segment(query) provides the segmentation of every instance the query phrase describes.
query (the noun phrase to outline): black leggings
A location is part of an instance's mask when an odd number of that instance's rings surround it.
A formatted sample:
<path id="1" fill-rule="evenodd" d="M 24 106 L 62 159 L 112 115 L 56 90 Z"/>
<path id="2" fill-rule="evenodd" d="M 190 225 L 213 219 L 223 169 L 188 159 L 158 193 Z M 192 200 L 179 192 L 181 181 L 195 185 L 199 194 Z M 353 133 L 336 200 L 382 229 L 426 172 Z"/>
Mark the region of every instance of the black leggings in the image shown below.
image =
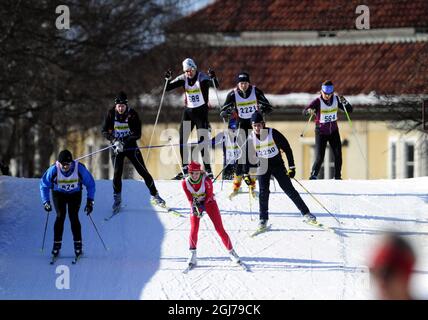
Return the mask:
<path id="1" fill-rule="evenodd" d="M 293 202 L 302 214 L 303 215 L 309 213 L 309 209 L 303 201 L 299 194 L 293 186 L 289 177 L 286 173 L 285 167 L 281 166 L 273 169 L 270 169 L 263 175 L 258 176 L 259 188 L 259 199 L 260 215 L 260 219 L 268 219 L 269 198 L 270 192 L 269 188 L 270 184 L 271 176 L 272 175 L 278 180 L 279 185 L 286 194 Z"/>
<path id="2" fill-rule="evenodd" d="M 316 176 L 318 175 L 319 171 L 324 160 L 325 152 L 328 141 L 334 156 L 335 168 L 335 178 L 337 179 L 341 178 L 342 154 L 341 150 L 342 148 L 340 135 L 338 130 L 334 131 L 331 135 L 321 135 L 317 129 L 315 135 L 315 143 L 316 143 L 315 147 L 316 157 L 315 161 L 313 165 L 311 175 Z"/>
<path id="3" fill-rule="evenodd" d="M 63 233 L 65 219 L 67 211 L 67 204 L 68 206 L 68 214 L 71 225 L 72 232 L 74 241 L 82 241 L 81 230 L 81 225 L 79 220 L 78 213 L 80 208 L 82 196 L 82 192 L 69 193 L 59 192 L 54 191 L 52 194 L 54 206 L 56 211 L 57 216 L 55 221 L 54 228 L 54 241 L 61 242 Z"/>
<path id="4" fill-rule="evenodd" d="M 209 127 L 208 114 L 208 105 L 203 105 L 196 108 L 186 108 L 183 112 L 182 120 L 179 131 L 180 137 L 180 154 L 183 165 L 187 163 L 189 159 L 184 160 L 184 144 L 187 143 L 192 130 L 193 130 L 196 125 L 196 129 L 207 129 L 207 131 Z M 206 146 L 198 147 L 201 149 L 201 153 L 206 170 L 210 170 L 209 152 L 204 152 L 209 148 L 207 144 Z M 204 136 L 198 132 L 198 143 L 204 142 Z M 186 129 L 189 128 L 190 123 L 190 130 L 184 131 L 185 125 L 186 121 Z"/>
<path id="5" fill-rule="evenodd" d="M 115 194 L 121 193 L 122 187 L 122 177 L 124 161 L 125 157 L 129 159 L 137 171 L 141 176 L 144 179 L 145 183 L 149 190 L 151 195 L 153 196 L 157 194 L 157 190 L 153 179 L 146 167 L 140 151 L 135 145 L 135 150 L 128 150 L 120 153 L 116 155 L 112 149 L 111 153 L 111 157 L 113 164 L 114 170 L 113 185 L 113 189 Z"/>

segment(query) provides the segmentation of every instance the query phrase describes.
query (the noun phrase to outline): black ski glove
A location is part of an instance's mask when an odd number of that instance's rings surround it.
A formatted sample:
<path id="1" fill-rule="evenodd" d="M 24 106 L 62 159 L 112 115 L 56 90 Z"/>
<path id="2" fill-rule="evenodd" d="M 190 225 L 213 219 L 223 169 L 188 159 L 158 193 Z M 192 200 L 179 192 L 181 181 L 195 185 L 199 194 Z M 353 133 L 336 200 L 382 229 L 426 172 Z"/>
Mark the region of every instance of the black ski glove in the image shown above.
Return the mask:
<path id="1" fill-rule="evenodd" d="M 170 80 L 172 79 L 172 72 L 171 70 L 167 70 L 164 75 L 165 79 L 169 81 Z"/>
<path id="2" fill-rule="evenodd" d="M 192 208 L 193 214 L 197 216 L 198 217 L 202 217 L 205 210 L 205 207 L 202 201 L 202 204 L 198 199 L 194 198 L 193 201 Z"/>
<path id="3" fill-rule="evenodd" d="M 261 112 L 265 114 L 270 114 L 273 110 L 272 106 L 264 104 L 261 104 L 260 109 Z"/>
<path id="4" fill-rule="evenodd" d="M 84 210 L 88 216 L 89 215 L 92 213 L 94 204 L 94 200 L 90 199 L 87 199 L 87 203 Z"/>
<path id="5" fill-rule="evenodd" d="M 216 78 L 216 75 L 214 71 L 215 70 L 209 69 L 208 72 L 209 77 L 212 79 Z"/>
<path id="6" fill-rule="evenodd" d="M 290 178 L 294 178 L 296 173 L 295 168 L 295 166 L 291 166 L 288 171 L 287 173 Z"/>
<path id="7" fill-rule="evenodd" d="M 50 201 L 48 201 L 44 203 L 44 209 L 47 213 L 48 212 L 52 211 L 52 207 L 50 203 Z"/>
<path id="8" fill-rule="evenodd" d="M 339 101 L 343 104 L 341 105 L 345 105 L 349 103 L 348 102 L 344 96 L 339 96 Z"/>

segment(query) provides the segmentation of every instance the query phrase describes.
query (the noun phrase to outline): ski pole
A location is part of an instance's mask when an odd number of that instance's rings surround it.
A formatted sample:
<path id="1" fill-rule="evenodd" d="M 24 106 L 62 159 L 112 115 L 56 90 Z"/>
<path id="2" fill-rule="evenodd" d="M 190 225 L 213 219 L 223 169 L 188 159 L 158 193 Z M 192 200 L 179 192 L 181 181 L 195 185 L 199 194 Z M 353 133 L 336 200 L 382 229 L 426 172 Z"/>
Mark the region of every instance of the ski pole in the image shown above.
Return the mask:
<path id="1" fill-rule="evenodd" d="M 108 251 L 108 249 L 105 244 L 100 234 L 99 233 L 97 228 L 90 214 L 88 216 L 90 219 L 94 227 L 96 232 L 98 235 L 98 236 L 100 239 L 106 251 Z"/>
<path id="2" fill-rule="evenodd" d="M 252 201 L 251 197 L 252 197 L 250 190 L 249 193 L 249 203 L 250 215 L 251 221 L 254 221 L 253 216 L 252 205 Z"/>
<path id="3" fill-rule="evenodd" d="M 342 224 L 341 223 L 336 216 L 331 213 L 314 195 L 307 189 L 295 178 L 292 179 L 297 182 L 314 200 L 328 213 L 340 224 Z"/>
<path id="4" fill-rule="evenodd" d="M 228 132 L 227 134 L 228 128 L 228 126 L 224 117 L 222 117 L 224 128 L 224 135 L 226 140 L 230 142 L 230 146 L 231 145 L 231 141 Z M 218 108 L 221 109 L 218 93 L 217 87 L 214 79 L 211 79 L 215 92 L 217 100 Z M 221 190 L 223 190 L 223 177 L 222 180 Z M 213 180 L 213 184 L 215 182 L 218 176 Z M 224 169 L 220 172 L 220 173 L 224 171 Z M 239 128 L 238 129 L 239 131 Z"/>
<path id="5" fill-rule="evenodd" d="M 160 103 L 157 114 L 155 122 L 151 136 L 149 143 L 149 147 L 150 147 L 152 142 L 152 140 L 159 117 L 161 109 L 163 102 L 164 97 L 166 90 L 166 88 L 168 83 L 168 79 L 165 79 L 165 83 L 162 94 Z M 149 157 L 151 148 L 149 148 L 148 151 L 148 153 L 145 162 L 147 165 Z"/>
<path id="6" fill-rule="evenodd" d="M 168 140 L 169 142 L 174 154 L 178 164 L 180 164 L 180 161 L 178 157 L 177 153 L 174 148 L 174 146 L 171 141 L 172 139 L 170 135 L 168 138 Z M 185 176 L 185 174 L 183 169 L 180 165 L 180 169 L 183 175 L 183 179 Z"/>
<path id="7" fill-rule="evenodd" d="M 306 132 L 308 126 L 311 121 L 312 117 L 313 117 L 314 113 L 311 113 L 311 114 L 301 134 L 300 133 L 300 137 L 303 137 L 305 132 Z"/>
<path id="8" fill-rule="evenodd" d="M 41 252 L 43 252 L 45 242 L 45 238 L 47 229 L 49 216 L 50 212 L 47 212 L 47 216 L 45 225 L 43 239 L 42 243 Z"/>
<path id="9" fill-rule="evenodd" d="M 73 160 L 76 160 L 74 161 L 80 160 L 93 155 L 94 154 L 98 153 L 113 147 L 113 145 L 109 145 L 111 146 L 108 146 L 104 148 L 98 150 L 90 153 L 86 155 L 79 157 Z"/>

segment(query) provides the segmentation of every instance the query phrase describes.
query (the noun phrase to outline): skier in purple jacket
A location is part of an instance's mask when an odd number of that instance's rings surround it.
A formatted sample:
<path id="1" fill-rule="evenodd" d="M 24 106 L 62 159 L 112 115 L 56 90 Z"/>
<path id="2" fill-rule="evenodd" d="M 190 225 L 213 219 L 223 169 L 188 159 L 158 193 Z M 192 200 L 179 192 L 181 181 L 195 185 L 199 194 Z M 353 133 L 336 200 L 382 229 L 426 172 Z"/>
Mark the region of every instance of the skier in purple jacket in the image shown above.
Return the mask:
<path id="1" fill-rule="evenodd" d="M 342 154 L 341 149 L 342 147 L 341 140 L 337 123 L 337 111 L 340 109 L 349 113 L 352 112 L 353 108 L 343 96 L 338 96 L 334 94 L 334 87 L 332 82 L 328 80 L 322 84 L 320 96 L 314 100 L 304 109 L 303 114 L 306 115 L 311 114 L 315 115 L 315 148 L 316 158 L 312 168 L 311 175 L 309 179 L 316 180 L 325 156 L 325 150 L 328 142 L 334 155 L 335 169 L 335 179 L 341 180 Z"/>

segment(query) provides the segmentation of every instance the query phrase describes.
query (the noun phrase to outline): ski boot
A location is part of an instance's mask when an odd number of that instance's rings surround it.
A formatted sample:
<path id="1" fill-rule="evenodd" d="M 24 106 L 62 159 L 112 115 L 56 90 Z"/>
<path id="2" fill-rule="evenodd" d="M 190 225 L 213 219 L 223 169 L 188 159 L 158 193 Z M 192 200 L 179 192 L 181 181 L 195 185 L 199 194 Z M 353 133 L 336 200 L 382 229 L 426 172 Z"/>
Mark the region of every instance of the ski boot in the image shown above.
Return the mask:
<path id="1" fill-rule="evenodd" d="M 190 249 L 190 255 L 187 261 L 187 264 L 190 266 L 195 266 L 197 263 L 197 256 L 196 249 Z"/>
<path id="2" fill-rule="evenodd" d="M 267 227 L 267 219 L 261 219 L 259 220 L 258 229 L 266 229 Z"/>
<path id="3" fill-rule="evenodd" d="M 114 202 L 112 206 L 112 209 L 114 213 L 115 213 L 119 212 L 121 205 L 121 193 L 114 193 Z"/>
<path id="4" fill-rule="evenodd" d="M 245 175 L 244 178 L 245 183 L 248 185 L 250 195 L 254 198 L 252 199 L 257 199 L 257 194 L 255 190 L 256 186 L 256 179 L 251 177 L 250 175 Z"/>
<path id="5" fill-rule="evenodd" d="M 182 171 L 179 172 L 176 176 L 171 179 L 173 180 L 181 180 L 185 179 L 188 175 L 188 170 L 187 165 L 182 167 Z"/>
<path id="6" fill-rule="evenodd" d="M 228 196 L 229 200 L 232 200 L 239 192 L 241 185 L 242 180 L 242 176 L 238 175 L 240 176 L 235 175 L 233 182 L 233 189 L 232 193 Z"/>
<path id="7" fill-rule="evenodd" d="M 318 222 L 316 220 L 316 218 L 313 214 L 309 213 L 304 214 L 303 216 L 307 222 L 314 223 Z"/>
<path id="8" fill-rule="evenodd" d="M 234 262 L 236 263 L 240 263 L 241 262 L 240 258 L 237 254 L 234 249 L 231 249 L 229 252 L 230 259 Z"/>
<path id="9" fill-rule="evenodd" d="M 62 245 L 62 241 L 54 241 L 54 243 L 53 247 L 52 252 L 51 251 L 53 257 L 57 257 L 58 256 Z"/>
<path id="10" fill-rule="evenodd" d="M 318 173 L 317 175 L 314 171 L 312 172 L 311 173 L 311 174 L 309 178 L 309 180 L 317 180 L 317 177 Z"/>
<path id="11" fill-rule="evenodd" d="M 83 254 L 82 249 L 82 241 L 74 241 L 74 249 L 76 258 L 80 257 Z"/>
<path id="12" fill-rule="evenodd" d="M 165 207 L 166 205 L 165 201 L 159 196 L 159 193 L 155 193 L 157 194 L 153 196 L 152 195 L 150 200 L 153 206 L 154 205 L 162 207 Z"/>

